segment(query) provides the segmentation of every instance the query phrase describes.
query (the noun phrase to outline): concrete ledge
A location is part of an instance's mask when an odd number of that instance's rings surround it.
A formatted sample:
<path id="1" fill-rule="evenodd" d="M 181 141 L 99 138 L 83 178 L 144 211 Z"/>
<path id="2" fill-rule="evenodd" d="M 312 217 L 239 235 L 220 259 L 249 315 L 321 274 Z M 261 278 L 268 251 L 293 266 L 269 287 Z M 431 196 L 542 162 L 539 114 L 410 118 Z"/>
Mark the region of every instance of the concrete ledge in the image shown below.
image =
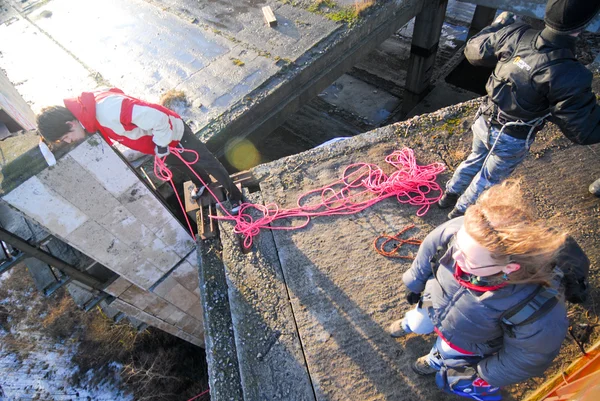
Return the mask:
<path id="1" fill-rule="evenodd" d="M 240 375 L 233 332 L 226 280 L 222 258 L 222 251 L 217 239 L 198 241 L 198 258 L 200 291 L 204 314 L 205 345 L 209 376 L 209 384 L 211 391 L 211 400 L 216 401 L 243 400 Z"/>
<path id="2" fill-rule="evenodd" d="M 233 223 L 221 221 L 221 238 L 223 245 L 223 258 L 228 287 L 231 312 L 243 391 L 245 401 L 280 400 L 315 400 L 314 394 L 290 303 L 277 249 L 271 231 L 263 230 L 255 240 L 252 252 L 248 254 L 241 253 L 237 235 L 233 234 Z M 249 201 L 256 204 L 263 204 L 261 195 L 257 193 L 247 197 Z"/>
<path id="3" fill-rule="evenodd" d="M 254 133 L 265 135 L 269 133 L 283 122 L 288 114 L 297 111 L 301 106 L 314 97 L 357 62 L 362 57 L 404 25 L 420 12 L 423 6 L 423 0 L 403 0 L 386 2 L 377 6 L 373 13 L 350 29 L 340 29 L 319 43 L 292 64 L 289 71 L 272 77 L 260 87 L 248 94 L 248 98 L 253 100 L 249 103 L 242 100 L 234 105 L 226 112 L 201 130 L 199 134 L 202 138 L 207 140 L 207 147 L 220 157 L 227 140 L 236 137 L 242 138 Z"/>

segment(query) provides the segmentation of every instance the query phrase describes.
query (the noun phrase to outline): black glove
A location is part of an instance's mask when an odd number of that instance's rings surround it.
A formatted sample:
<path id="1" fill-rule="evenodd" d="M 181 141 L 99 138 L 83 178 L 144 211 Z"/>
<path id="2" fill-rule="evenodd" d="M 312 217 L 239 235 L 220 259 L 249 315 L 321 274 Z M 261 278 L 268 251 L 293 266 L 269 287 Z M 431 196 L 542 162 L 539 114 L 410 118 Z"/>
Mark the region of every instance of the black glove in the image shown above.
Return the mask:
<path id="1" fill-rule="evenodd" d="M 156 146 L 155 149 L 155 155 L 160 158 L 162 159 L 164 157 L 168 156 L 170 153 L 169 148 L 167 147 Z"/>
<path id="2" fill-rule="evenodd" d="M 406 295 L 406 299 L 409 304 L 412 305 L 416 304 L 420 301 L 421 297 L 421 293 L 408 292 Z"/>
<path id="3" fill-rule="evenodd" d="M 515 23 L 516 19 L 514 14 L 510 12 L 504 11 L 494 20 L 493 24 L 496 25 L 506 26 Z"/>

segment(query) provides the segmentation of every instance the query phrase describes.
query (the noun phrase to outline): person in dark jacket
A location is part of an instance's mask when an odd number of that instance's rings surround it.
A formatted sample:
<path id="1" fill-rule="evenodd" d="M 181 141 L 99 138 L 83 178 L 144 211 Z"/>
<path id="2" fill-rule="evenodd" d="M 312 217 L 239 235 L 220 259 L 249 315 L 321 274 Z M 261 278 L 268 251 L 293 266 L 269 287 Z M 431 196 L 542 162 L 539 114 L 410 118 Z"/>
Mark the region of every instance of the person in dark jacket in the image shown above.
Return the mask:
<path id="1" fill-rule="evenodd" d="M 564 300 L 559 295 L 545 314 L 517 326 L 506 323 L 506 312 L 520 307 L 537 289 L 556 286 L 555 262 L 568 236 L 536 219 L 524 201 L 518 180 L 508 180 L 485 191 L 475 204 L 468 208 L 465 215 L 449 221 L 438 227 L 425 238 L 410 269 L 404 273 L 402 278 L 408 290 L 407 300 L 412 304 L 418 302 L 417 308 L 406 313 L 404 318 L 391 324 L 389 330 L 392 337 L 400 337 L 410 333 L 427 334 L 436 331 L 438 338 L 430 353 L 416 360 L 411 368 L 420 375 L 436 374 L 436 382 L 441 388 L 463 396 L 476 393 L 481 399 L 499 399 L 499 388 L 543 374 L 557 355 L 569 327 Z M 438 247 L 446 250 L 439 258 L 439 268 L 432 268 L 431 258 L 438 252 Z"/>
<path id="2" fill-rule="evenodd" d="M 465 49 L 465 57 L 475 66 L 495 67 L 486 85 L 487 97 L 480 109 L 472 127 L 473 135 L 472 153 L 459 166 L 446 185 L 446 192 L 438 203 L 441 208 L 454 207 L 447 217 L 452 218 L 463 215 L 468 206 L 474 203 L 483 190 L 507 178 L 526 156 L 537 132 L 542 129 L 546 121 L 554 122 L 568 139 L 578 144 L 594 144 L 600 142 L 600 108 L 591 89 L 592 73 L 575 58 L 574 52 L 577 36 L 596 14 L 600 6 L 600 0 L 549 0 L 546 7 L 545 29 L 539 31 L 524 23 L 516 23 L 511 13 L 502 13 L 491 26 L 487 27 L 469 40 Z"/>

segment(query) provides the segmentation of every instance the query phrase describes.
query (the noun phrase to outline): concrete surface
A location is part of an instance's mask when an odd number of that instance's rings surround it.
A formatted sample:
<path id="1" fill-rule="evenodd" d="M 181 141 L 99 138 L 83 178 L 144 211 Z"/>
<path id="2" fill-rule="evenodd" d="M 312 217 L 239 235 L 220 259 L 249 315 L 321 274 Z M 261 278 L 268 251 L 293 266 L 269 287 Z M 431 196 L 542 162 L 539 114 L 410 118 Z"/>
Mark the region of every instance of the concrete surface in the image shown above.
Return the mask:
<path id="1" fill-rule="evenodd" d="M 460 0 L 458 1 L 486 6 L 491 8 L 513 12 L 518 15 L 533 17 L 542 20 L 545 12 L 545 7 L 548 0 Z M 596 16 L 588 26 L 587 29 L 592 32 L 596 32 L 600 27 L 600 16 Z"/>
<path id="2" fill-rule="evenodd" d="M 295 318 L 288 300 L 289 294 L 279 260 L 278 250 L 269 231 L 262 234 L 254 246 L 254 251 L 246 255 L 239 254 L 239 238 L 232 233 L 232 223 L 222 221 L 220 228 L 224 252 L 223 257 L 229 300 L 243 392 L 245 401 L 278 400 L 315 400 L 315 396 L 307 368 L 295 323 Z M 255 203 L 263 203 L 260 193 L 248 195 L 249 200 Z"/>
<path id="3" fill-rule="evenodd" d="M 53 240 L 46 245 L 52 253 L 83 271 L 94 262 L 98 262 L 90 273 L 107 285 L 105 291 L 117 298 L 111 305 L 125 314 L 135 323 L 154 326 L 199 346 L 203 346 L 202 307 L 200 303 L 199 283 L 196 273 L 196 255 L 191 237 L 165 206 L 138 178 L 127 164 L 96 135 L 62 150 L 68 152 L 51 167 L 40 165 L 28 173 L 36 174 L 17 185 L 18 180 L 5 180 L 2 184 L 9 183 L 15 188 L 2 195 L 2 200 L 20 213 L 15 212 L 3 203 L 1 210 L 8 229 L 28 239 L 38 231 L 37 224 L 61 241 Z M 29 164 L 22 157 L 37 150 L 37 146 L 33 146 L 23 154 L 14 158 L 9 145 L 14 142 L 30 146 L 29 135 L 6 139 L 6 157 L 19 161 L 21 168 L 26 169 Z M 92 298 L 92 293 L 73 287 L 72 294 L 81 304 Z M 43 287 L 51 279 L 45 270 L 38 278 Z M 23 228 L 29 225 L 19 214 L 35 222 L 28 231 Z"/>
<path id="4" fill-rule="evenodd" d="M 0 36 L 16 39 L 1 42 L 2 65 L 10 79 L 35 112 L 47 105 L 60 103 L 62 98 L 99 86 L 117 86 L 130 94 L 154 102 L 167 89 L 179 89 L 185 92 L 191 105 L 184 114 L 214 150 L 221 152 L 229 138 L 246 136 L 259 129 L 269 132 L 283 121 L 284 117 L 321 91 L 371 49 L 387 38 L 420 10 L 421 0 L 386 1 L 373 7 L 352 25 L 335 22 L 323 15 L 324 11 L 312 12 L 308 10 L 313 2 L 241 1 L 212 1 L 204 4 L 191 0 L 170 0 L 84 1 L 53 0 L 45 2 L 27 0 L 23 2 L 12 1 L 0 10 Z M 261 7 L 269 4 L 280 22 L 276 28 L 267 28 L 263 21 Z M 338 3 L 333 13 L 354 5 L 347 1 Z M 35 54 L 41 63 L 27 62 L 29 54 Z"/>
<path id="5" fill-rule="evenodd" d="M 405 300 L 401 275 L 410 265 L 409 261 L 385 258 L 373 250 L 373 242 L 381 233 L 394 234 L 407 225 L 416 224 L 409 234 L 421 239 L 434 228 L 446 220 L 445 212 L 434 207 L 422 218 L 415 217 L 416 208 L 388 199 L 360 213 L 350 216 L 315 218 L 306 228 L 292 231 L 277 230 L 261 232 L 259 241 L 264 243 L 273 237 L 304 359 L 317 400 L 454 400 L 452 396 L 444 394 L 436 388 L 432 377 L 419 377 L 409 368 L 412 362 L 429 351 L 435 336 L 410 335 L 401 339 L 391 339 L 387 333 L 388 324 L 401 317 L 410 307 Z M 260 182 L 260 195 L 265 203 L 273 202 L 282 207 L 294 207 L 299 194 L 334 181 L 346 165 L 356 162 L 371 162 L 384 166 L 384 156 L 406 145 L 413 149 L 420 165 L 441 160 L 450 168 L 437 179 L 439 183 L 445 182 L 455 167 L 467 156 L 471 143 L 469 125 L 480 102 L 480 98 L 376 130 L 330 145 L 256 167 L 251 171 Z M 533 201 L 541 218 L 570 232 L 585 250 L 594 267 L 600 259 L 597 239 L 600 234 L 599 200 L 587 192 L 587 185 L 600 174 L 599 146 L 578 146 L 566 141 L 554 125 L 550 124 L 538 135 L 530 155 L 514 175 L 523 178 L 527 197 Z M 265 274 L 263 261 L 268 261 L 272 270 L 278 264 L 269 259 L 261 246 L 255 247 L 254 254 L 241 255 L 238 243 L 223 223 L 224 260 L 235 336 L 245 340 L 236 342 L 241 371 L 262 362 L 257 357 L 266 334 L 292 319 L 278 312 L 276 321 L 271 320 L 281 284 L 281 276 Z M 600 294 L 594 292 L 593 299 L 581 306 L 570 306 L 573 321 L 583 323 L 597 315 L 596 305 Z M 503 389 L 504 400 L 520 400 L 544 379 L 534 379 Z M 560 355 L 544 375 L 552 375 L 578 353 L 576 345 L 566 340 Z M 594 288 L 600 280 L 597 269 L 592 269 L 590 279 Z M 415 246 L 404 249 L 405 254 L 415 254 Z M 245 366 L 244 359 L 254 362 L 249 367 Z M 596 80 L 593 87 L 596 91 L 600 82 Z M 251 332 L 251 324 L 259 327 Z M 600 334 L 596 330 L 591 341 Z"/>
<path id="6" fill-rule="evenodd" d="M 222 249 L 219 240 L 215 238 L 198 242 L 198 264 L 201 299 L 204 306 L 204 322 L 206 353 L 209 375 L 209 384 L 211 391 L 211 400 L 218 401 L 242 400 L 243 396 L 238 359 L 232 324 L 232 316 L 230 310 L 227 286 L 222 256 Z"/>

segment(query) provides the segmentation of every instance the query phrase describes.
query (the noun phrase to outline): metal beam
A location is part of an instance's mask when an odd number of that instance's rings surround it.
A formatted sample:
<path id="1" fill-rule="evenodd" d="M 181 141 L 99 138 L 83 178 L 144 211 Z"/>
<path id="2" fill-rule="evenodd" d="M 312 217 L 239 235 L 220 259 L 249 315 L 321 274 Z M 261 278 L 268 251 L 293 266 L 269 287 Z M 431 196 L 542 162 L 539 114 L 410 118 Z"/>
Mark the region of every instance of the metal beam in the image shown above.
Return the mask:
<path id="1" fill-rule="evenodd" d="M 23 239 L 9 232 L 2 228 L 0 228 L 0 240 L 1 240 L 11 245 L 17 249 L 50 265 L 68 275 L 71 279 L 76 280 L 93 288 L 102 291 L 105 284 L 97 280 L 93 277 L 80 271 L 74 267 L 70 265 L 50 254 L 30 244 Z"/>
<path id="2" fill-rule="evenodd" d="M 496 9 L 513 12 L 514 14 L 536 18 L 542 20 L 544 17 L 547 0 L 458 0 L 460 1 Z M 587 30 L 591 32 L 598 32 L 600 29 L 600 15 L 597 15 L 588 26 Z"/>

